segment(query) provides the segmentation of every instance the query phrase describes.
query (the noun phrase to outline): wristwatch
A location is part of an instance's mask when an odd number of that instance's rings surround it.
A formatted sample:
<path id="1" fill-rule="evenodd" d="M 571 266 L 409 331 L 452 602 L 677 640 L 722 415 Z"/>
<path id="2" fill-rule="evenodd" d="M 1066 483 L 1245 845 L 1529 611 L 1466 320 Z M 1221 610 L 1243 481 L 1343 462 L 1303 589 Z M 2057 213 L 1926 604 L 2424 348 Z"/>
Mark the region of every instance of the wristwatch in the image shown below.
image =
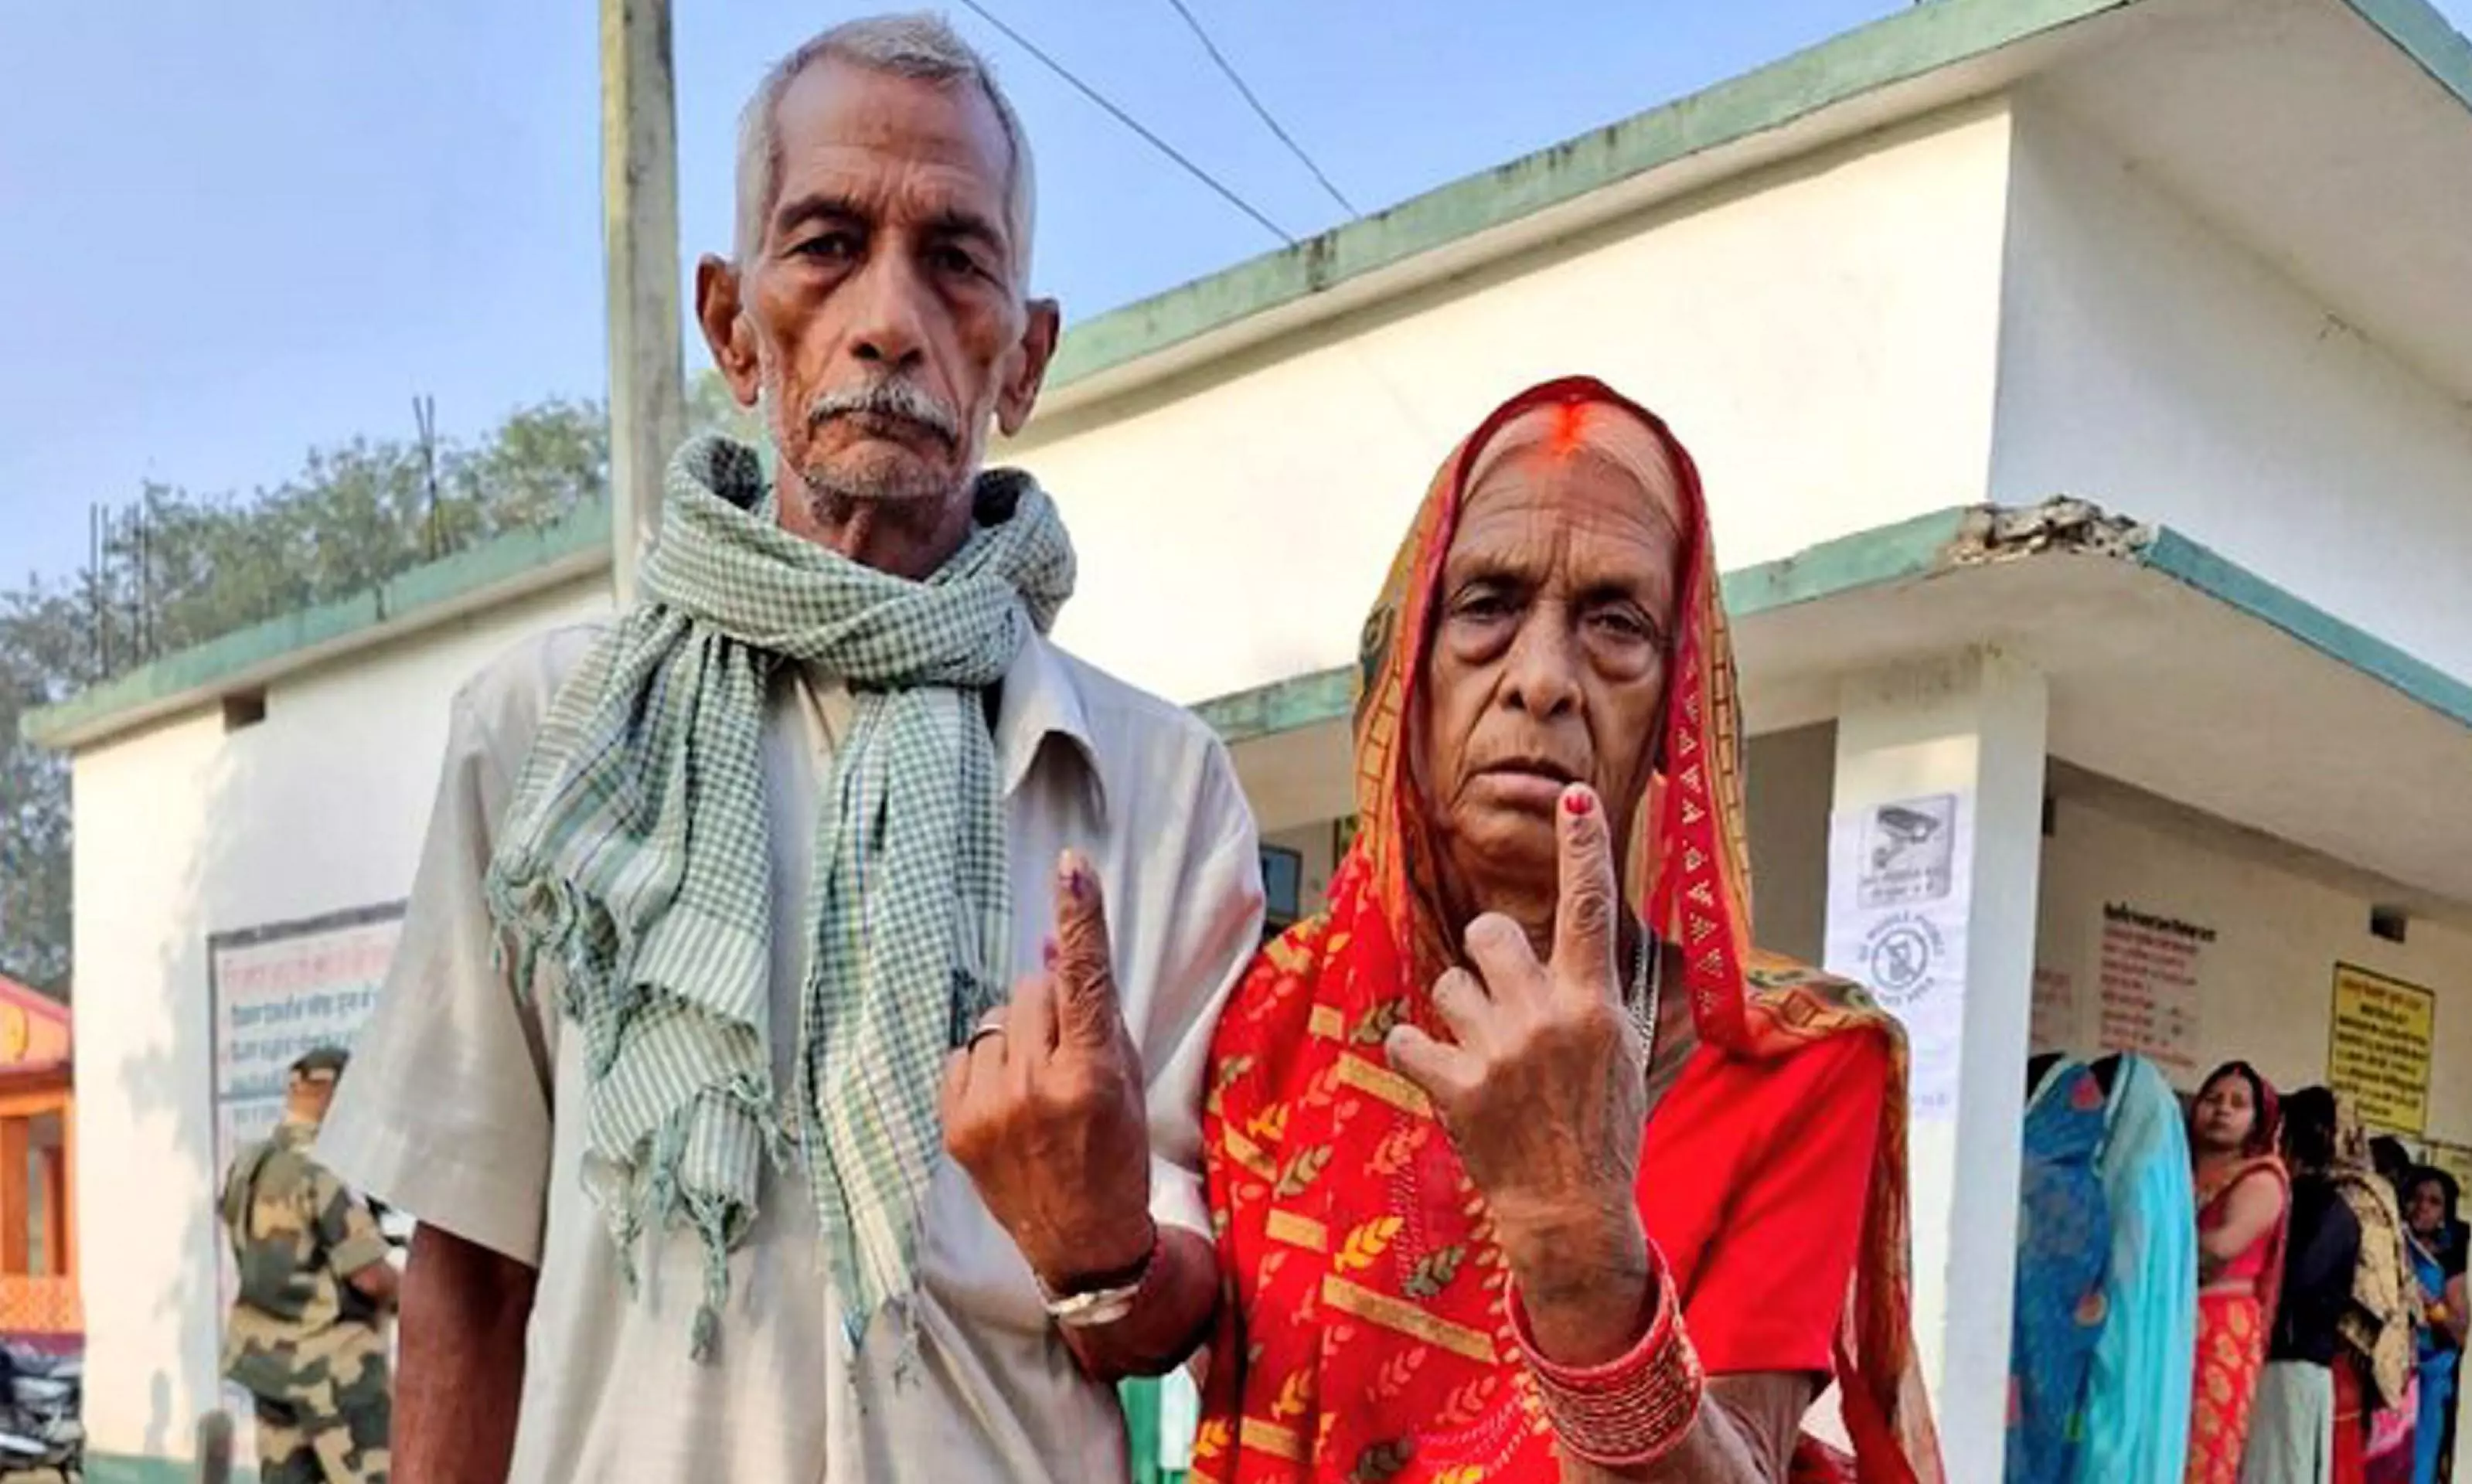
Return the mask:
<path id="1" fill-rule="evenodd" d="M 1044 1281 L 1034 1274 L 1048 1316 L 1061 1329 L 1099 1328 L 1117 1323 L 1131 1313 L 1137 1299 L 1156 1266 L 1161 1239 L 1155 1229 L 1150 1250 L 1127 1280 L 1058 1296 L 1048 1289 Z M 1100 1275 L 1104 1279 L 1122 1275 Z"/>

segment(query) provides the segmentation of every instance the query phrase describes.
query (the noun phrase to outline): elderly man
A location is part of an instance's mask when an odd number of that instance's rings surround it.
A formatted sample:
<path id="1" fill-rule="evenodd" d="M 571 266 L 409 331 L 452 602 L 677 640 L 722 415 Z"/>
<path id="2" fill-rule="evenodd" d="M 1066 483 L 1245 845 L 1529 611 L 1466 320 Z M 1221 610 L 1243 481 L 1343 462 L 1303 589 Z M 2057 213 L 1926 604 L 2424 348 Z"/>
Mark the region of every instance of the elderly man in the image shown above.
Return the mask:
<path id="1" fill-rule="evenodd" d="M 735 259 L 699 265 L 699 319 L 739 400 L 763 409 L 778 459 L 714 438 L 681 451 L 638 607 L 610 624 L 530 642 L 470 682 L 454 705 L 443 782 L 388 993 L 322 1145 L 337 1166 L 419 1218 L 404 1301 L 396 1459 L 406 1481 L 1091 1480 L 1128 1472 L 1111 1379 L 1174 1367 L 1206 1331 L 1219 1293 L 1198 1173 L 1201 1067 L 1218 1004 L 1259 937 L 1258 843 L 1225 753 L 1195 719 L 1063 654 L 1043 634 L 1073 585 L 1073 553 L 1053 503 L 1025 475 L 979 469 L 990 424 L 1013 432 L 1029 417 L 1058 332 L 1056 305 L 1028 296 L 1033 168 L 1016 118 L 981 61 L 939 21 L 897 17 L 846 24 L 797 49 L 763 81 L 742 124 Z"/>

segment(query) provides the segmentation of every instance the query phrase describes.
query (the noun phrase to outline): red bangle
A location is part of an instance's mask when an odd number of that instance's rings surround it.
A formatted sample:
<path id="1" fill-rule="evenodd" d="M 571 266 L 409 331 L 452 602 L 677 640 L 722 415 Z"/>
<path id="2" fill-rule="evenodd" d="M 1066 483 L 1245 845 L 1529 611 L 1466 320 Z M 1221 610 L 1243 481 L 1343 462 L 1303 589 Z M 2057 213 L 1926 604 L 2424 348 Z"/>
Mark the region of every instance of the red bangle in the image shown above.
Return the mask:
<path id="1" fill-rule="evenodd" d="M 1513 1284 L 1509 1301 L 1517 1339 L 1546 1413 L 1562 1446 L 1577 1459 L 1607 1470 L 1634 1469 L 1659 1460 L 1677 1447 L 1696 1423 L 1704 1388 L 1704 1374 L 1680 1317 L 1678 1301 L 1667 1264 L 1651 1245 L 1655 1312 L 1645 1336 L 1626 1354 L 1597 1366 L 1576 1367 L 1557 1364 L 1538 1352 L 1525 1304 Z"/>

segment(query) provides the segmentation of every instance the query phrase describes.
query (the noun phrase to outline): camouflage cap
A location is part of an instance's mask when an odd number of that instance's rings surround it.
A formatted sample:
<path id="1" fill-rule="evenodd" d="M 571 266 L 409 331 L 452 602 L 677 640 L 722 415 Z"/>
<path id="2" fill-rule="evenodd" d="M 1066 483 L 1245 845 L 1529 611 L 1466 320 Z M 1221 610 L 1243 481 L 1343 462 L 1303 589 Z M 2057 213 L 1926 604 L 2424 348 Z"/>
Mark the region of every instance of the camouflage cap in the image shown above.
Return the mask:
<path id="1" fill-rule="evenodd" d="M 348 1052 L 340 1047 L 330 1045 L 317 1048 L 305 1052 L 292 1063 L 289 1070 L 292 1078 L 309 1080 L 334 1080 L 339 1078 L 348 1064 Z"/>

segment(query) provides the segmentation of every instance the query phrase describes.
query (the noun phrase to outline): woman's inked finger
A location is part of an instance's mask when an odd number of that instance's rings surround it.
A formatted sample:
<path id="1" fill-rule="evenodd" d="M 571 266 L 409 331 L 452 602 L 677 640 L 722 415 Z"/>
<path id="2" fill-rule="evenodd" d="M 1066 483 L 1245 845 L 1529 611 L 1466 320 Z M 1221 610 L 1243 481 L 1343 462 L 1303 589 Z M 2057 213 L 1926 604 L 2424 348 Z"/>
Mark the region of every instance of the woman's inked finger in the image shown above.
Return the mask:
<path id="1" fill-rule="evenodd" d="M 1564 790 L 1557 810 L 1559 881 L 1553 951 L 1557 978 L 1570 984 L 1584 984 L 1619 999 L 1622 983 L 1615 972 L 1617 884 L 1604 808 L 1594 789 L 1577 783 Z"/>

